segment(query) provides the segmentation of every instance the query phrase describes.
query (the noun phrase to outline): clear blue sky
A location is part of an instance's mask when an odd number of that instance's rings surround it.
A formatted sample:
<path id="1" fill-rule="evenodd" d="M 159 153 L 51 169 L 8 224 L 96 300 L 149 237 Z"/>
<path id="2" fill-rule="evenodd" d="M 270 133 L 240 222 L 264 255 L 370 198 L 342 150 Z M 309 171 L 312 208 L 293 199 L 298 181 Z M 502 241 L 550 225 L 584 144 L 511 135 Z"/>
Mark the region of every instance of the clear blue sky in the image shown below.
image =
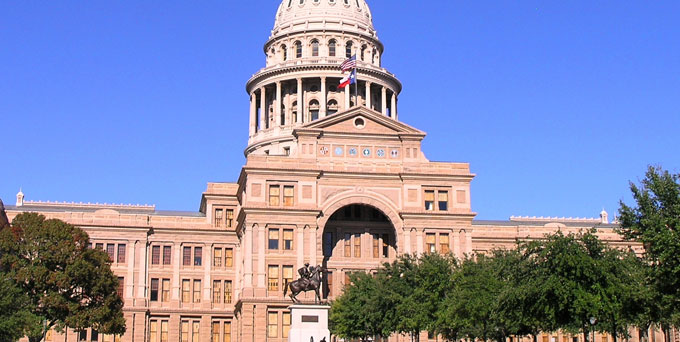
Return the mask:
<path id="1" fill-rule="evenodd" d="M 629 200 L 628 181 L 640 179 L 649 163 L 680 172 L 680 1 L 451 1 L 369 0 L 379 35 L 386 47 L 383 65 L 398 76 L 405 86 L 400 98 L 400 119 L 429 133 L 423 149 L 430 160 L 469 162 L 476 176 L 472 190 L 473 209 L 481 219 L 506 219 L 511 215 L 596 216 L 603 207 L 614 215 L 620 199 Z M 154 203 L 160 209 L 196 210 L 208 181 L 235 181 L 244 162 L 243 151 L 248 137 L 248 97 L 243 87 L 248 78 L 265 64 L 262 49 L 272 27 L 278 1 L 18 1 L 0 0 L 0 127 L 3 166 L 0 170 L 0 198 L 12 205 L 20 186 L 30 200 Z"/>

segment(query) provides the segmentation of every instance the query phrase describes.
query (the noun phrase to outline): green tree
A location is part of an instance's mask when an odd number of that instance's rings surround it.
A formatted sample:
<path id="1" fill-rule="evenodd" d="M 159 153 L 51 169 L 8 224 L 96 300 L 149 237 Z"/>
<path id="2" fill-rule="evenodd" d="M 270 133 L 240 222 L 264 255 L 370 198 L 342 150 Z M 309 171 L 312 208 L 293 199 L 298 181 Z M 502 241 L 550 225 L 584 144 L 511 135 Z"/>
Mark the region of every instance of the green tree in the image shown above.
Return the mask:
<path id="1" fill-rule="evenodd" d="M 630 182 L 630 188 L 636 204 L 630 207 L 621 201 L 619 210 L 621 227 L 620 232 L 628 239 L 640 242 L 644 248 L 644 259 L 650 271 L 649 285 L 654 289 L 655 302 L 659 305 L 653 321 L 661 325 L 666 335 L 666 341 L 670 341 L 669 326 L 680 327 L 680 175 L 671 173 L 656 167 L 649 167 L 644 178 L 639 185 Z"/>
<path id="2" fill-rule="evenodd" d="M 0 270 L 0 342 L 13 342 L 24 336 L 37 332 L 31 330 L 41 326 L 40 319 L 28 310 L 29 306 L 29 298 L 7 276 L 8 275 Z"/>
<path id="3" fill-rule="evenodd" d="M 91 327 L 103 333 L 112 334 L 121 334 L 125 332 L 125 322 L 122 312 L 122 302 L 117 293 L 118 281 L 110 269 L 110 260 L 105 252 L 95 249 L 88 249 L 89 237 L 83 230 L 56 219 L 46 220 L 44 216 L 34 213 L 22 213 L 13 220 L 11 228 L 6 227 L 0 231 L 0 266 L 10 279 L 28 297 L 27 310 L 42 321 L 41 329 L 27 331 L 30 342 L 43 340 L 47 331 L 52 328 L 62 331 L 66 326 L 77 330 Z"/>
<path id="4" fill-rule="evenodd" d="M 333 303 L 330 314 L 331 325 L 333 334 L 343 338 L 351 339 L 355 339 L 359 338 L 363 341 L 368 341 L 369 337 L 382 336 L 385 322 L 383 313 L 386 308 L 385 301 L 381 295 L 381 285 L 376 277 L 362 272 L 358 272 L 350 275 L 351 284 L 347 285 L 342 294 Z"/>

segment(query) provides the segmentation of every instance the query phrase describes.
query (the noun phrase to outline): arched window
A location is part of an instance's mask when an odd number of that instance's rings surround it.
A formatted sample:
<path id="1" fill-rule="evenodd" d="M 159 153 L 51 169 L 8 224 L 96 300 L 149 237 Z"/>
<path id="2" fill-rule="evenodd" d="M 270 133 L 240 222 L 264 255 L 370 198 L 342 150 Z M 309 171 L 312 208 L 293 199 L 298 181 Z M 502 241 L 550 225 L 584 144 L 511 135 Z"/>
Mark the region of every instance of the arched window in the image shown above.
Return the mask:
<path id="1" fill-rule="evenodd" d="M 302 58 L 302 45 L 300 41 L 296 41 L 294 44 L 295 48 L 295 54 L 296 58 Z"/>
<path id="2" fill-rule="evenodd" d="M 329 101 L 327 105 L 327 111 L 328 115 L 332 115 L 337 113 L 338 111 L 338 104 L 336 100 L 333 99 Z"/>
<path id="3" fill-rule="evenodd" d="M 312 56 L 317 57 L 319 56 L 319 43 L 316 39 L 311 42 L 312 48 Z"/>
<path id="4" fill-rule="evenodd" d="M 352 49 L 353 43 L 352 41 L 348 41 L 346 45 L 346 58 L 350 58 L 352 55 Z"/>
<path id="5" fill-rule="evenodd" d="M 365 46 L 364 44 L 361 48 L 361 60 L 364 61 L 365 61 L 365 52 L 367 48 L 366 44 Z"/>
<path id="6" fill-rule="evenodd" d="M 316 100 L 312 100 L 309 104 L 309 110 L 311 122 L 312 121 L 318 120 L 319 116 L 319 108 L 320 110 L 319 102 Z"/>
<path id="7" fill-rule="evenodd" d="M 291 119 L 292 123 L 294 123 L 298 122 L 298 110 L 297 101 L 294 101 L 292 104 L 292 108 Z"/>
<path id="8" fill-rule="evenodd" d="M 286 109 L 285 105 L 282 104 L 281 106 L 280 119 L 281 126 L 287 125 L 286 124 Z"/>
<path id="9" fill-rule="evenodd" d="M 287 47 L 286 45 L 282 45 L 280 49 L 281 49 L 282 56 L 282 60 L 285 61 L 287 60 Z"/>
<path id="10" fill-rule="evenodd" d="M 330 40 L 328 44 L 329 48 L 329 56 L 334 57 L 336 56 L 336 41 L 334 40 Z"/>

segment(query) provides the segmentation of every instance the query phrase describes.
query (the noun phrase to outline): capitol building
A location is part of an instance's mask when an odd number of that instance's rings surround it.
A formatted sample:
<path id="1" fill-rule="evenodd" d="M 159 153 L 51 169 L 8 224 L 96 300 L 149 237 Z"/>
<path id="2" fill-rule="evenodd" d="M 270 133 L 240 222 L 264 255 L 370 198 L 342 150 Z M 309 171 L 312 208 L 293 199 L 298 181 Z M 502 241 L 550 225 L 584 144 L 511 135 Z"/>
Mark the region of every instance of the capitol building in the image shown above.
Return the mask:
<path id="1" fill-rule="evenodd" d="M 628 245 L 614 231 L 605 212 L 592 219 L 517 217 L 499 221 L 477 221 L 471 207 L 470 185 L 475 176 L 466 162 L 430 162 L 420 146 L 427 133 L 406 124 L 411 113 L 398 111 L 402 84 L 383 62 L 384 47 L 373 24 L 373 14 L 364 0 L 283 0 L 278 9 L 271 34 L 264 45 L 265 65 L 246 82 L 249 116 L 249 135 L 243 168 L 234 183 L 208 183 L 200 198 L 199 211 L 182 212 L 157 210 L 154 206 L 48 202 L 29 200 L 20 192 L 15 206 L 6 207 L 10 219 L 22 212 L 36 212 L 74 224 L 89 233 L 93 247 L 105 250 L 111 256 L 113 272 L 119 277 L 128 331 L 122 336 L 103 335 L 91 329 L 84 331 L 49 332 L 46 342 L 132 342 L 172 342 L 287 341 L 291 320 L 288 297 L 283 295 L 285 285 L 297 278 L 297 270 L 306 263 L 325 266 L 329 271 L 323 282 L 322 300 L 329 301 L 340 295 L 352 272 L 375 272 L 381 265 L 407 253 L 451 253 L 459 257 L 500 247 L 513 248 L 517 239 L 534 239 L 559 230 L 570 232 L 596 228 L 599 236 L 613 245 Z M 347 76 L 339 66 L 351 56 L 356 56 L 357 83 L 340 89 L 340 80 Z M 578 336 L 557 334 L 542 336 L 544 342 L 578 342 Z M 314 302 L 313 291 L 298 297 L 304 302 Z M 423 331 L 421 341 L 442 341 Z M 388 341 L 409 341 L 410 337 L 394 335 Z"/>

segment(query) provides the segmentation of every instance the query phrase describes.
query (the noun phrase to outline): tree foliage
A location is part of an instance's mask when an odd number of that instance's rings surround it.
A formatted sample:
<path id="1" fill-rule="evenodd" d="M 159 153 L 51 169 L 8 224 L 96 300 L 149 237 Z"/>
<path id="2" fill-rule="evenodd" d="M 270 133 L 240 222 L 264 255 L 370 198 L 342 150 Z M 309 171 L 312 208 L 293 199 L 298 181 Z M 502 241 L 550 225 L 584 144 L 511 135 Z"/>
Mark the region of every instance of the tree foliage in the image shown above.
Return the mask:
<path id="1" fill-rule="evenodd" d="M 46 220 L 44 216 L 33 213 L 19 214 L 13 221 L 11 227 L 0 230 L 0 267 L 6 275 L 26 296 L 25 308 L 42 322 L 42 329 L 29 329 L 28 336 L 30 341 L 39 341 L 44 338 L 47 331 L 53 327 L 60 331 L 67 327 L 78 330 L 92 327 L 100 332 L 110 334 L 121 334 L 125 332 L 125 322 L 122 312 L 122 302 L 117 293 L 118 280 L 110 270 L 110 261 L 106 253 L 97 249 L 88 249 L 89 237 L 83 230 L 56 219 Z"/>

